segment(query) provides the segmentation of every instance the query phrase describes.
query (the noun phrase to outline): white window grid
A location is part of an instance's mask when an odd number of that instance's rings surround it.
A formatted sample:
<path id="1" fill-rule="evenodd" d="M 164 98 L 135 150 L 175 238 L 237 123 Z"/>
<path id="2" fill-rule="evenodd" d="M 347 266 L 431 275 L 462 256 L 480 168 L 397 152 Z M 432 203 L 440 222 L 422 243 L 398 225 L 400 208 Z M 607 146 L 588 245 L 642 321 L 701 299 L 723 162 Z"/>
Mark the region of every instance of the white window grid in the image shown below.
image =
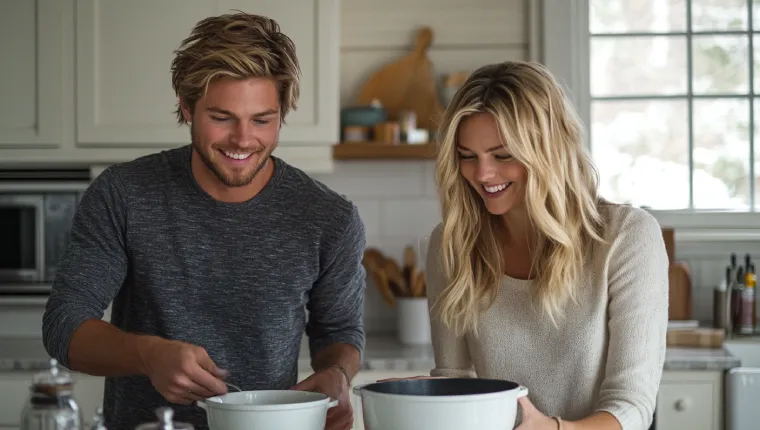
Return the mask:
<path id="1" fill-rule="evenodd" d="M 661 100 L 685 100 L 687 108 L 687 123 L 689 202 L 688 210 L 694 210 L 694 101 L 700 99 L 708 100 L 725 99 L 748 101 L 748 140 L 749 148 L 748 159 L 749 197 L 748 212 L 756 212 L 760 202 L 756 201 L 755 194 L 756 181 L 755 172 L 755 99 L 758 95 L 754 90 L 754 36 L 760 36 L 760 30 L 753 30 L 753 0 L 748 0 L 745 7 L 746 19 L 746 30 L 693 30 L 692 0 L 684 0 L 686 31 L 607 32 L 591 33 L 588 29 L 586 45 L 590 45 L 594 39 L 607 38 L 632 38 L 664 36 L 669 37 L 684 37 L 686 42 L 686 90 L 684 94 L 670 95 L 647 94 L 643 95 L 596 96 L 589 95 L 588 101 L 589 105 L 595 101 L 638 101 Z M 748 61 L 746 65 L 748 76 L 748 93 L 721 93 L 695 94 L 693 86 L 694 78 L 694 52 L 693 48 L 695 36 L 743 36 L 747 38 Z M 594 146 L 593 139 L 589 136 L 589 145 Z M 584 13 L 588 14 L 588 7 L 586 3 Z M 590 128 L 590 122 L 587 114 L 586 121 Z M 548 0 L 546 4 L 551 4 L 555 0 Z M 586 28 L 590 27 L 586 18 Z M 590 62 L 590 55 L 586 56 Z M 587 53 L 590 48 L 586 46 Z"/>

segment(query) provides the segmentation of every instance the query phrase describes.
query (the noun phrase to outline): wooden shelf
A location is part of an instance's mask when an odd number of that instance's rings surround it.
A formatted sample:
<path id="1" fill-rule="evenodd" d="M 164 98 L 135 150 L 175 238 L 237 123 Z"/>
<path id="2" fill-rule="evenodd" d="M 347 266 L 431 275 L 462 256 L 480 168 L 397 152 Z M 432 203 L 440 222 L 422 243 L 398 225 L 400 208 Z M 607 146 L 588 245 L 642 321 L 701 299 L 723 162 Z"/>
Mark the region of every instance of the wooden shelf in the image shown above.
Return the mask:
<path id="1" fill-rule="evenodd" d="M 427 159 L 431 159 L 435 158 L 436 145 L 432 143 L 420 144 L 408 144 L 404 143 L 396 144 L 391 144 L 379 142 L 347 142 L 337 144 L 333 146 L 333 158 L 337 160 L 389 160 L 396 159 L 400 160 Z"/>

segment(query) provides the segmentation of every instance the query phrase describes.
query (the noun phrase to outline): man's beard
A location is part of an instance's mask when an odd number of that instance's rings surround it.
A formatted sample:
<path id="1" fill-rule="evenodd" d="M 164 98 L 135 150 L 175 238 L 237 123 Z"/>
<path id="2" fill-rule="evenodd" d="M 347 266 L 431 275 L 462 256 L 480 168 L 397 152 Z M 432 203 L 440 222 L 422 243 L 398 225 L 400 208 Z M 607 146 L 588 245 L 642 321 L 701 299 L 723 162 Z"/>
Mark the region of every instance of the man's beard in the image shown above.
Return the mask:
<path id="1" fill-rule="evenodd" d="M 238 176 L 226 174 L 220 166 L 212 161 L 208 155 L 204 152 L 195 134 L 195 131 L 191 123 L 191 140 L 193 148 L 197 152 L 205 166 L 227 187 L 242 187 L 251 183 L 255 177 L 266 165 L 275 146 L 274 145 L 269 149 L 263 149 L 253 152 L 250 156 L 252 157 L 256 155 L 262 154 L 258 164 L 247 174 L 243 176 Z"/>

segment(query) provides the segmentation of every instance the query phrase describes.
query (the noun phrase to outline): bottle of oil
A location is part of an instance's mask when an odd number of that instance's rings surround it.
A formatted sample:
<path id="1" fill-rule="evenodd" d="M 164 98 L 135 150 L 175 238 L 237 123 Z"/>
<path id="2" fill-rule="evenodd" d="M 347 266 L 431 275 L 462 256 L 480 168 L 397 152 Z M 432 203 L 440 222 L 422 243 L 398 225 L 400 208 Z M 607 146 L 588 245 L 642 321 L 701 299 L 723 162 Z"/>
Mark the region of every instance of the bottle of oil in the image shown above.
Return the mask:
<path id="1" fill-rule="evenodd" d="M 745 271 L 745 267 L 739 266 L 736 271 L 736 279 L 731 292 L 731 321 L 732 333 L 740 333 L 741 319 L 742 295 L 745 289 L 744 284 L 746 280 Z"/>
<path id="2" fill-rule="evenodd" d="M 741 294 L 740 318 L 739 333 L 742 334 L 753 334 L 755 329 L 756 284 L 756 280 L 754 264 L 751 264 L 748 268 L 745 277 L 744 288 Z"/>

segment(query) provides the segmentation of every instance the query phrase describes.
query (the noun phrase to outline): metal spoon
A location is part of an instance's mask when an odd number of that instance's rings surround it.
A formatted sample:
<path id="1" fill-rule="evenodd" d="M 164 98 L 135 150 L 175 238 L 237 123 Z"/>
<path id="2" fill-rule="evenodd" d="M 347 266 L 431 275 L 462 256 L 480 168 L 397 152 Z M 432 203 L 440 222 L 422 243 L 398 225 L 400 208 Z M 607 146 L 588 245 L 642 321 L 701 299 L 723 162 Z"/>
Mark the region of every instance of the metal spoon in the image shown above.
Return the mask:
<path id="1" fill-rule="evenodd" d="M 225 382 L 228 386 L 237 390 L 238 391 L 242 392 L 243 390 L 237 386 L 231 383 L 227 382 Z"/>

